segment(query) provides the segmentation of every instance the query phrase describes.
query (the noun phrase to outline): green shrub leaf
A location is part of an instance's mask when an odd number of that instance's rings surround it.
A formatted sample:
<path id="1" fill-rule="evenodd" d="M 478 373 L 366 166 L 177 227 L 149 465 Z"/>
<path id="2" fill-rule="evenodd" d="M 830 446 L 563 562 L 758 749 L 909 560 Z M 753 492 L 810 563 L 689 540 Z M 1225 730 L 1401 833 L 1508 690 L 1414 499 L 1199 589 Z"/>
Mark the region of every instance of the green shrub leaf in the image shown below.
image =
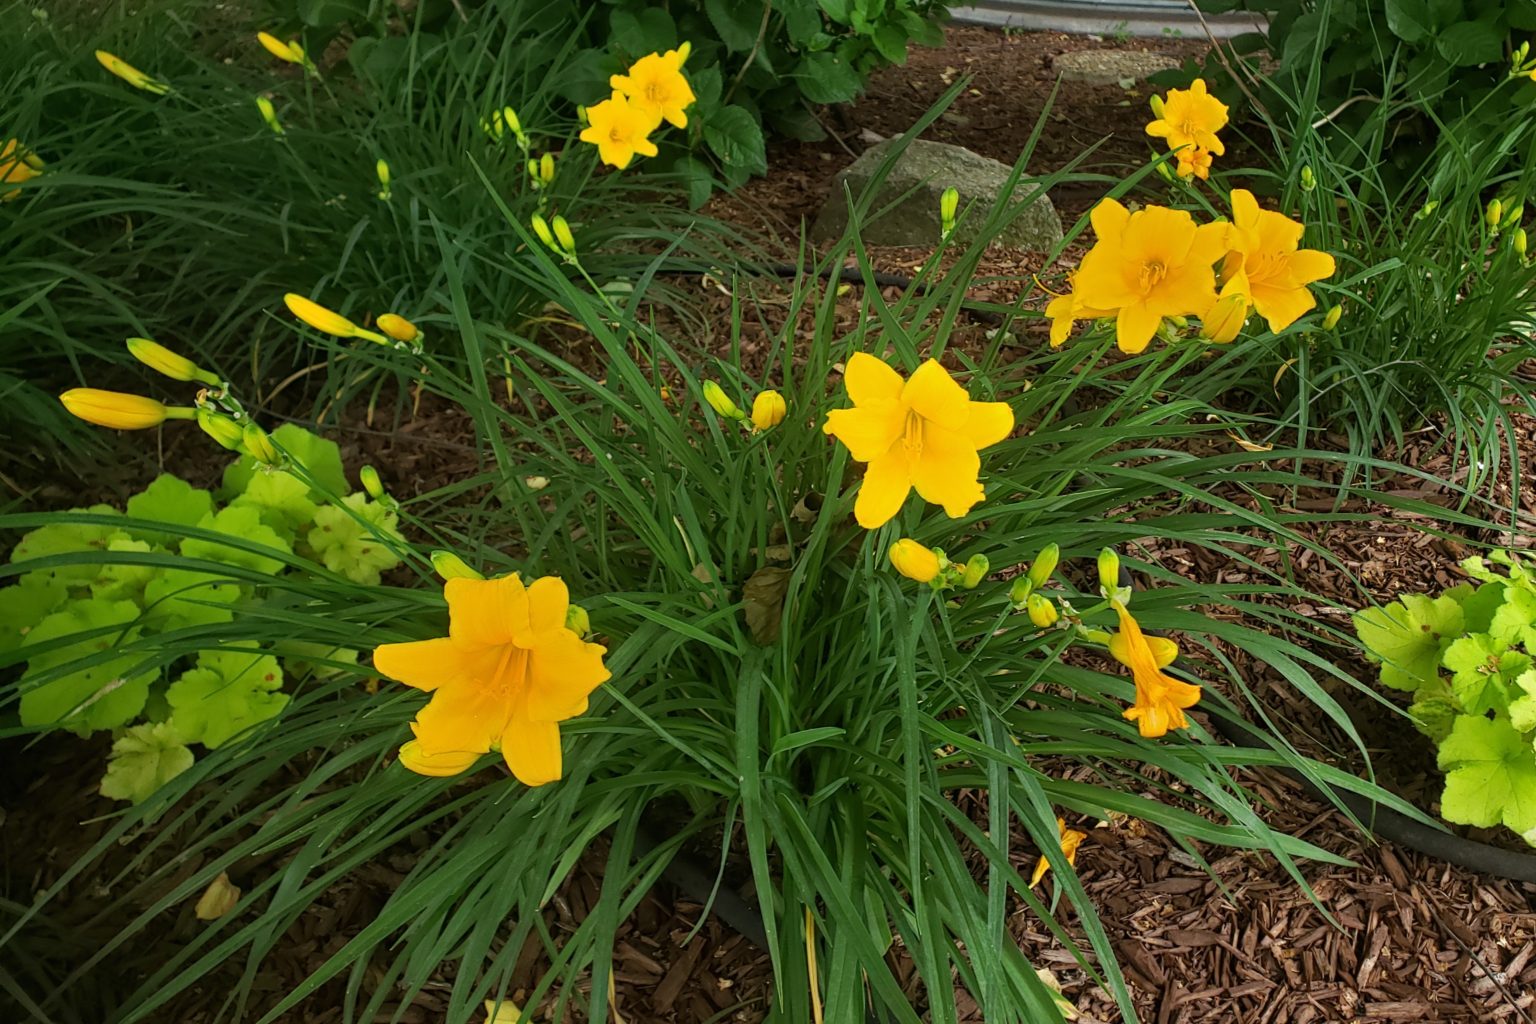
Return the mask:
<path id="1" fill-rule="evenodd" d="M 1414 690 L 1437 679 L 1441 652 L 1446 644 L 1462 633 L 1464 620 L 1462 609 L 1454 598 L 1409 594 L 1382 607 L 1366 609 L 1354 615 L 1355 631 L 1371 656 L 1380 661 L 1380 677 L 1383 684 L 1397 689 Z"/>
<path id="2" fill-rule="evenodd" d="M 144 707 L 153 673 L 127 676 L 140 660 L 136 657 L 120 657 L 74 670 L 28 690 L 26 681 L 49 670 L 60 669 L 138 637 L 139 606 L 129 601 L 108 601 L 91 598 L 73 601 L 49 615 L 26 634 L 21 650 L 107 627 L 119 627 L 29 657 L 19 704 L 21 724 L 32 726 L 58 725 L 84 735 L 99 729 L 117 728 L 130 722 Z"/>
<path id="3" fill-rule="evenodd" d="M 861 77 L 851 64 L 831 52 L 810 53 L 803 58 L 791 74 L 799 81 L 802 93 L 813 103 L 826 104 L 850 101 L 857 96 L 862 86 Z"/>
<path id="4" fill-rule="evenodd" d="M 1467 21 L 1452 25 L 1440 32 L 1436 41 L 1437 51 L 1454 66 L 1472 66 L 1501 60 L 1506 33 L 1489 21 Z"/>
<path id="5" fill-rule="evenodd" d="M 194 526 L 214 510 L 213 499 L 210 492 L 192 487 L 189 483 L 172 474 L 161 474 L 143 491 L 129 498 L 126 504 L 127 514 L 133 518 L 173 524 L 181 526 Z M 169 534 L 131 526 L 130 531 L 137 537 L 159 544 L 169 544 Z"/>
<path id="6" fill-rule="evenodd" d="M 288 701 L 288 695 L 280 693 L 284 677 L 276 658 L 255 650 L 226 649 L 201 652 L 195 668 L 184 673 L 166 692 L 172 711 L 170 723 L 186 742 L 200 742 L 211 749 L 218 747 L 235 735 L 278 714 Z"/>
<path id="7" fill-rule="evenodd" d="M 272 556 L 211 540 L 190 537 L 183 539 L 180 545 L 181 553 L 190 558 L 200 558 L 248 568 L 257 572 L 269 574 L 279 571 L 285 565 L 277 553 L 286 554 L 291 552 L 291 547 L 270 527 L 264 524 L 257 508 L 249 506 L 229 506 L 212 516 L 207 517 L 198 524 L 201 529 L 218 531 L 255 545 L 275 550 Z"/>
<path id="8" fill-rule="evenodd" d="M 761 127 L 746 108 L 733 104 L 717 109 L 705 124 L 703 133 L 706 144 L 726 165 L 744 169 L 756 174 L 765 173 L 767 169 L 765 143 Z"/>
<path id="9" fill-rule="evenodd" d="M 400 541 L 396 514 L 377 502 L 369 501 L 365 493 L 359 492 L 344 498 L 345 509 L 326 505 L 315 512 L 313 526 L 306 537 L 309 546 L 326 567 L 357 583 L 374 585 L 379 584 L 382 572 L 399 564 L 401 560 L 386 540 Z"/>
<path id="10" fill-rule="evenodd" d="M 132 726 L 113 743 L 106 773 L 100 784 L 99 792 L 106 797 L 140 803 L 162 786 L 192 766 L 195 757 L 173 727 L 165 723 Z"/>
<path id="11" fill-rule="evenodd" d="M 1460 715 L 1438 750 L 1438 764 L 1448 774 L 1442 801 L 1442 816 L 1453 822 L 1486 828 L 1502 824 L 1522 834 L 1536 827 L 1536 753 L 1529 742 L 1503 717 L 1492 719 L 1474 715 Z"/>

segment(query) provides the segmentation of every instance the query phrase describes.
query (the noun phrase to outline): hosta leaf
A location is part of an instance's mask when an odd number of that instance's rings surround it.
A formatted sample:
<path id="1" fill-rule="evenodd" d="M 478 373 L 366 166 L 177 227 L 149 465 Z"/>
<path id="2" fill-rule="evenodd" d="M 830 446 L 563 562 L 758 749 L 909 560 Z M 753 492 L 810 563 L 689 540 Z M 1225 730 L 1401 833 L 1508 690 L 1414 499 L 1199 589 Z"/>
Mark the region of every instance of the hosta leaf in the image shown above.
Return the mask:
<path id="1" fill-rule="evenodd" d="M 1474 715 L 1461 715 L 1455 720 L 1451 732 L 1439 747 L 1438 764 L 1447 775 L 1442 802 L 1442 816 L 1453 822 L 1483 827 L 1503 825 L 1523 834 L 1536 826 L 1536 750 L 1504 717 L 1492 719 Z"/>
<path id="2" fill-rule="evenodd" d="M 195 757 L 172 726 L 162 723 L 132 726 L 113 743 L 106 772 L 98 790 L 104 797 L 140 803 L 162 786 L 192 766 Z"/>
<path id="3" fill-rule="evenodd" d="M 1370 655 L 1381 663 L 1380 677 L 1383 684 L 1399 689 L 1414 690 L 1437 679 L 1441 652 L 1444 646 L 1461 634 L 1464 620 L 1461 606 L 1452 598 L 1444 596 L 1432 599 L 1425 595 L 1409 594 L 1382 607 L 1366 609 L 1354 615 L 1354 623 L 1358 636 Z"/>
<path id="4" fill-rule="evenodd" d="M 282 671 L 275 657 L 253 649 L 225 649 L 200 653 L 196 667 L 184 673 L 166 692 L 172 711 L 170 723 L 186 742 L 200 742 L 210 748 L 216 748 L 237 734 L 278 714 L 288 701 L 287 695 L 280 692 L 283 682 Z"/>

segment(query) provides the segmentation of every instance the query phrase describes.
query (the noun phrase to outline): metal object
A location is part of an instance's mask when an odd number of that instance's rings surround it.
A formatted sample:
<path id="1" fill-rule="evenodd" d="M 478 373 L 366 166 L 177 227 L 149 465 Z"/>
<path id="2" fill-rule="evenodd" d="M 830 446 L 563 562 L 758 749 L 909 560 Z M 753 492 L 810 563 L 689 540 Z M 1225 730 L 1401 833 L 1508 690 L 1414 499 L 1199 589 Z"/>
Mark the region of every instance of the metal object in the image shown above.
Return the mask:
<path id="1" fill-rule="evenodd" d="M 951 16 L 956 23 L 1029 30 L 1047 30 L 1112 37 L 1121 36 L 1189 38 L 1204 39 L 1208 32 L 1219 39 L 1264 30 L 1265 22 L 1261 16 L 1250 13 L 1206 15 L 1203 22 L 1188 0 L 977 0 L 971 5 L 951 7 Z"/>

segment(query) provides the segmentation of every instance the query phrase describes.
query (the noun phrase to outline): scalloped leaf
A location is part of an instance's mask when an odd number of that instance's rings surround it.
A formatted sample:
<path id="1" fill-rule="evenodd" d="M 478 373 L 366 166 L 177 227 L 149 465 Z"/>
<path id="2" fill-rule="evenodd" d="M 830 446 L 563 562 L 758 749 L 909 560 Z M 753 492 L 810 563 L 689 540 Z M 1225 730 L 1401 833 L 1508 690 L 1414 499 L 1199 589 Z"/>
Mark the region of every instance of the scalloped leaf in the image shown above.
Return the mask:
<path id="1" fill-rule="evenodd" d="M 144 591 L 148 583 L 160 570 L 152 566 L 121 563 L 104 563 L 99 566 L 97 575 L 89 584 L 92 597 L 108 600 L 129 600 L 142 604 Z M 150 553 L 152 545 L 146 541 L 135 539 L 126 531 L 119 531 L 108 541 L 107 550 L 114 552 Z"/>
<path id="2" fill-rule="evenodd" d="M 184 673 L 166 692 L 172 710 L 170 723 L 186 742 L 200 742 L 212 750 L 238 734 L 277 715 L 287 703 L 288 696 L 280 692 L 283 682 L 282 670 L 275 657 L 255 649 L 223 649 L 201 652 L 196 667 Z"/>
<path id="3" fill-rule="evenodd" d="M 119 657 L 68 672 L 30 689 L 26 685 L 28 680 L 137 638 L 139 609 L 133 602 L 94 599 L 74 600 L 46 617 L 24 637 L 23 650 L 102 627 L 122 627 L 30 656 L 23 680 L 19 708 L 22 724 L 32 726 L 56 725 L 86 735 L 95 730 L 115 728 L 127 724 L 143 709 L 154 672 L 128 677 L 141 660 L 136 656 Z"/>
<path id="4" fill-rule="evenodd" d="M 100 794 L 109 798 L 140 803 L 165 784 L 191 767 L 196 758 L 172 726 L 161 723 L 133 726 L 114 741 L 106 772 L 99 786 Z"/>
<path id="5" fill-rule="evenodd" d="M 1372 658 L 1380 663 L 1380 677 L 1383 684 L 1397 689 L 1414 690 L 1438 680 L 1441 651 L 1464 630 L 1464 618 L 1461 606 L 1452 596 L 1431 598 L 1426 595 L 1408 594 L 1384 606 L 1362 610 L 1353 617 L 1357 635 Z"/>
<path id="6" fill-rule="evenodd" d="M 129 498 L 126 504 L 127 513 L 130 517 L 186 527 L 195 526 L 214 511 L 213 497 L 209 491 L 195 488 L 177 476 L 168 473 L 159 475 L 144 491 Z M 131 527 L 131 531 L 136 537 L 156 544 L 167 545 L 172 543 L 174 535 L 168 532 Z"/>
<path id="7" fill-rule="evenodd" d="M 106 549 L 112 537 L 122 529 L 118 526 L 104 526 L 70 523 L 57 523 L 38 528 L 24 535 L 13 550 L 11 562 L 18 563 L 49 556 Z M 44 573 L 66 585 L 86 587 L 97 574 L 98 566 L 86 563 L 33 571 Z M 101 504 L 85 508 L 76 508 L 68 511 L 117 516 L 122 514 L 110 505 Z"/>
<path id="8" fill-rule="evenodd" d="M 344 508 L 325 506 L 315 511 L 314 524 L 307 535 L 307 542 L 317 557 L 329 570 L 342 574 L 354 582 L 366 585 L 378 585 L 382 572 L 399 565 L 401 560 L 383 538 L 398 542 L 401 538 L 397 525 L 397 514 L 377 502 L 370 501 L 363 491 L 344 498 Z"/>
<path id="9" fill-rule="evenodd" d="M 1490 712 L 1503 712 L 1507 709 L 1515 679 L 1532 667 L 1531 657 L 1512 650 L 1489 634 L 1474 634 L 1453 641 L 1442 654 L 1442 665 L 1452 672 L 1452 691 L 1464 712 L 1475 715 Z"/>
<path id="10" fill-rule="evenodd" d="M 231 622 L 233 618 L 232 606 L 241 597 L 241 586 L 233 580 L 197 571 L 184 569 L 166 569 L 156 574 L 144 588 L 145 621 L 161 632 L 192 626 L 204 626 Z"/>
<path id="11" fill-rule="evenodd" d="M 1474 715 L 1460 715 L 1438 750 L 1438 764 L 1447 773 L 1441 813 L 1449 821 L 1481 827 L 1504 825 L 1522 834 L 1536 827 L 1536 750 L 1504 716 L 1492 719 Z"/>
<path id="12" fill-rule="evenodd" d="M 344 494 L 348 490 L 339 448 L 335 442 L 324 439 L 295 424 L 288 423 L 280 426 L 271 433 L 271 438 L 298 464 L 305 468 L 310 478 L 315 480 L 319 493 L 315 497 Z M 229 500 L 244 492 L 262 464 L 249 456 L 242 456 L 227 467 L 223 475 L 220 496 Z"/>
<path id="13" fill-rule="evenodd" d="M 279 555 L 291 553 L 291 547 L 278 533 L 261 521 L 260 510 L 250 506 L 230 506 L 196 524 L 204 530 L 214 530 L 275 551 L 272 556 L 210 540 L 191 537 L 184 538 L 179 545 L 181 553 L 190 558 L 200 558 L 246 568 L 262 574 L 275 574 L 286 565 Z"/>
<path id="14" fill-rule="evenodd" d="M 244 491 L 230 503 L 230 507 L 253 507 L 257 510 L 263 522 L 291 544 L 301 530 L 313 522 L 317 505 L 309 498 L 310 488 L 306 483 L 290 473 L 262 467 L 251 478 Z"/>
<path id="15" fill-rule="evenodd" d="M 67 588 L 47 573 L 35 572 L 22 575 L 16 585 L 0 588 L 0 656 L 20 648 L 27 634 L 69 597 Z"/>

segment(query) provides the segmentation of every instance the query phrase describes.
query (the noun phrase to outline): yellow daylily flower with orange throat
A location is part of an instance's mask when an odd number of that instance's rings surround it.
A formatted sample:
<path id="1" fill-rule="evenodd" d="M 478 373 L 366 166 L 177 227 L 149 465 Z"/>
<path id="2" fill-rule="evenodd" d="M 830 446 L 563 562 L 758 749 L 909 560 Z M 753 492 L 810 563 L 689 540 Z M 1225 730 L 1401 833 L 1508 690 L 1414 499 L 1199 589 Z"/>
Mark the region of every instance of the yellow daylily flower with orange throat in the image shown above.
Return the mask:
<path id="1" fill-rule="evenodd" d="M 1146 636 L 1126 607 L 1117 600 L 1112 605 L 1119 617 L 1121 630 L 1110 637 L 1108 648 L 1112 658 L 1131 669 L 1135 687 L 1135 702 L 1122 716 L 1137 723 L 1140 735 L 1146 739 L 1165 736 L 1169 729 L 1187 728 L 1189 722 L 1182 711 L 1197 704 L 1201 695 L 1201 687 L 1169 677 L 1162 669 L 1173 662 L 1178 654 L 1177 644 L 1167 638 Z"/>
<path id="2" fill-rule="evenodd" d="M 1209 93 L 1205 82 L 1197 77 L 1188 90 L 1171 89 L 1163 101 L 1161 115 L 1146 126 L 1146 134 L 1165 139 L 1171 151 L 1178 152 L 1190 146 L 1217 155 L 1224 155 L 1224 145 L 1216 134 L 1228 124 L 1228 107 Z"/>
<path id="3" fill-rule="evenodd" d="M 1203 315 L 1216 298 L 1214 265 L 1227 251 L 1228 224 L 1197 225 L 1189 213 L 1154 205 L 1132 213 L 1115 199 L 1104 199 L 1095 207 L 1090 216 L 1098 240 L 1083 260 L 1074 282 L 1083 305 L 1100 310 L 1116 309 L 1117 344 L 1121 351 L 1132 354 L 1144 351 L 1165 316 Z"/>
<path id="4" fill-rule="evenodd" d="M 854 408 L 831 411 L 822 430 L 845 444 L 854 460 L 869 464 L 855 503 L 855 518 L 865 529 L 876 529 L 894 517 L 914 487 L 925 501 L 941 505 L 952 519 L 964 515 L 983 498 L 978 450 L 1004 440 L 1014 427 L 1014 414 L 1005 402 L 974 402 L 936 360 L 928 359 L 907 381 L 878 358 L 863 352 L 854 354 L 845 367 L 845 384 Z"/>
<path id="5" fill-rule="evenodd" d="M 630 67 L 626 75 L 612 75 L 609 87 L 626 96 L 631 106 L 652 119 L 652 130 L 665 120 L 678 128 L 685 128 L 688 122 L 685 108 L 694 103 L 696 97 L 681 69 L 689 51 L 689 44 L 684 43 L 682 47 L 662 53 L 653 53 L 641 58 Z"/>
<path id="6" fill-rule="evenodd" d="M 379 673 L 433 695 L 411 726 L 415 739 L 400 748 L 401 764 L 422 775 L 455 775 L 471 767 L 482 753 L 499 749 L 513 775 L 526 785 L 537 786 L 558 780 L 562 774 L 559 722 L 584 714 L 590 693 L 611 676 L 601 661 L 607 649 L 585 641 L 566 625 L 570 599 L 565 583 L 556 577 L 543 577 L 526 586 L 517 574 L 490 580 L 454 577 L 444 584 L 450 619 L 448 637 L 378 646 L 372 660 Z"/>
<path id="7" fill-rule="evenodd" d="M 1231 194 L 1233 217 L 1229 238 L 1231 250 L 1222 266 L 1224 279 L 1240 271 L 1246 275 L 1254 309 L 1266 319 L 1272 332 L 1279 333 L 1317 304 L 1307 285 L 1334 275 L 1337 263 L 1332 255 L 1323 251 L 1298 248 L 1305 226 L 1280 213 L 1261 209 L 1252 193 L 1243 189 L 1234 189 Z"/>
<path id="8" fill-rule="evenodd" d="M 590 125 L 580 133 L 580 140 L 597 145 L 601 161 L 622 170 L 637 156 L 654 157 L 658 152 L 656 145 L 648 139 L 648 134 L 660 123 L 651 119 L 650 113 L 629 101 L 621 92 L 614 91 L 611 98 L 586 109 Z"/>

